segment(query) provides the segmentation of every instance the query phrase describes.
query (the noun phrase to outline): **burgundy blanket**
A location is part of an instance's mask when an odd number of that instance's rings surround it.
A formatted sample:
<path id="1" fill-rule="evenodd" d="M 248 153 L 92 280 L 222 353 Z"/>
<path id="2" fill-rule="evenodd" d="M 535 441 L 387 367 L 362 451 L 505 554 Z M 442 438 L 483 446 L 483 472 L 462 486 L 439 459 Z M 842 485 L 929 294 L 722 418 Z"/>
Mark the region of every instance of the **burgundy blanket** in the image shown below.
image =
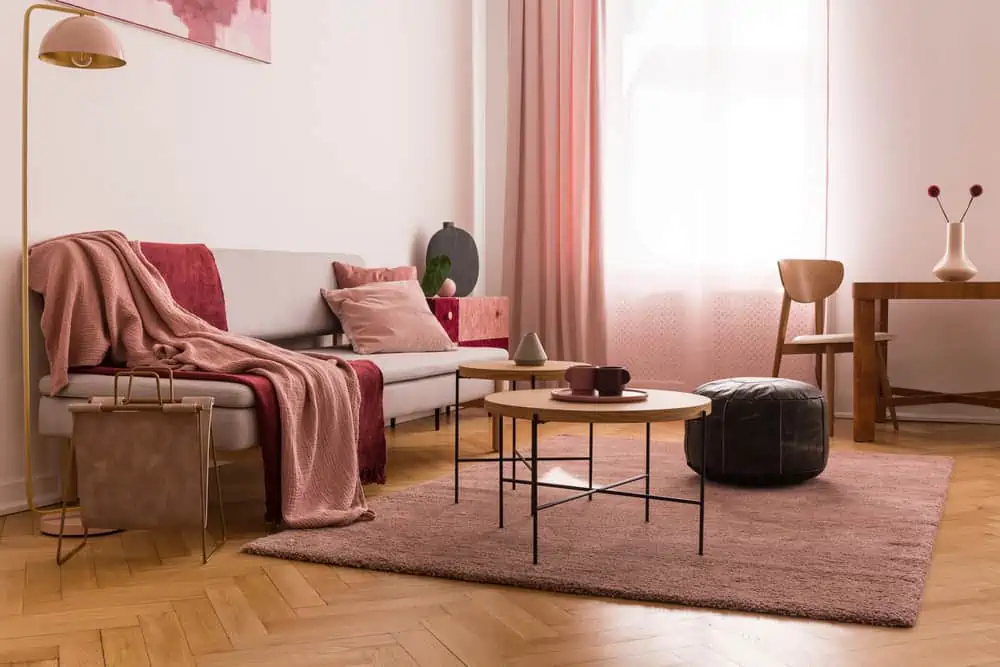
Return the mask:
<path id="1" fill-rule="evenodd" d="M 222 330 L 228 330 L 223 288 L 214 257 L 208 247 L 202 244 L 170 244 L 141 242 L 143 255 L 158 269 L 176 301 L 187 310 Z M 255 397 L 255 409 L 265 480 L 265 516 L 267 521 L 277 523 L 281 522 L 281 426 L 275 389 L 267 377 L 251 374 L 232 374 L 196 371 L 174 371 L 174 378 L 233 382 L 249 386 Z M 357 374 L 361 393 L 361 402 L 358 439 L 358 455 L 359 473 L 362 483 L 384 483 L 387 458 L 382 407 L 383 379 L 380 369 L 373 362 L 359 360 L 348 362 Z M 123 369 L 109 366 L 72 369 L 77 372 L 111 375 Z"/>

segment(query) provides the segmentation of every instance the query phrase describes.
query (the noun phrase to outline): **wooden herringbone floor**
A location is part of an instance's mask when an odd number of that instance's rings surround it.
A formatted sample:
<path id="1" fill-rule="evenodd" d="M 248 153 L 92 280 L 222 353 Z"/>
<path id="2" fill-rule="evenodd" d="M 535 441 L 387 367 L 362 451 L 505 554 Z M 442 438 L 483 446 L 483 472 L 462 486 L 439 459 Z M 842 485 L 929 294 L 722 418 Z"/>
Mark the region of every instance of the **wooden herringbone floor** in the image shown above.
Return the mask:
<path id="1" fill-rule="evenodd" d="M 232 539 L 206 566 L 201 566 L 194 535 L 129 533 L 98 539 L 61 570 L 54 562 L 55 540 L 36 535 L 33 518 L 26 514 L 0 518 L 0 665 L 64 666 L 135 665 L 158 667 L 409 665 L 425 666 L 690 665 L 698 667 L 842 665 L 847 666 L 1000 666 L 1000 427 L 904 424 L 900 436 L 881 430 L 881 444 L 861 447 L 865 450 L 949 454 L 958 459 L 919 624 L 912 630 L 880 629 L 702 610 L 645 605 L 262 559 L 238 554 L 240 544 L 262 533 L 260 471 L 253 456 L 223 469 Z M 436 433 L 427 420 L 400 426 L 390 437 L 390 486 L 368 489 L 372 496 L 444 474 L 451 467 L 450 426 Z M 467 451 L 487 453 L 486 426 L 480 412 L 470 410 L 464 428 Z M 853 448 L 847 422 L 839 424 L 838 449 Z M 661 427 L 655 436 L 678 436 L 676 427 Z M 575 428 L 549 424 L 547 432 L 570 432 Z M 639 436 L 639 430 L 622 426 L 619 432 Z"/>

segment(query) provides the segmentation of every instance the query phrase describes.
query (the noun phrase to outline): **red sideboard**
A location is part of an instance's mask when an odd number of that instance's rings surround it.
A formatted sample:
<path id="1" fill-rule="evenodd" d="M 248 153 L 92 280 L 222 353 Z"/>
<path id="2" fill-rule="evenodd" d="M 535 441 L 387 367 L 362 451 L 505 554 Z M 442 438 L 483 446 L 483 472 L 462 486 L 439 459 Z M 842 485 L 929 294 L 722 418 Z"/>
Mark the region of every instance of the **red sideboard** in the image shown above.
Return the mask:
<path id="1" fill-rule="evenodd" d="M 463 347 L 492 347 L 509 349 L 508 297 L 470 297 L 428 297 L 429 306 L 452 340 Z"/>

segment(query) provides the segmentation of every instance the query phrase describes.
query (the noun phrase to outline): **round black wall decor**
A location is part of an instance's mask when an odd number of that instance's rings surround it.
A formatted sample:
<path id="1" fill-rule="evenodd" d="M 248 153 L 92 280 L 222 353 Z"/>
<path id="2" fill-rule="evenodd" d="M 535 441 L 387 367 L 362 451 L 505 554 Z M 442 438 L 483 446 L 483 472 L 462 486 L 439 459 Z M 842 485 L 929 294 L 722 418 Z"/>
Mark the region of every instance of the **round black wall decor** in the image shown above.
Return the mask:
<path id="1" fill-rule="evenodd" d="M 444 222 L 443 227 L 432 236 L 427 247 L 426 259 L 439 255 L 446 255 L 451 259 L 452 265 L 451 270 L 448 276 L 455 282 L 456 290 L 455 296 L 462 297 L 470 295 L 478 282 L 479 272 L 479 258 L 478 249 L 473 236 L 463 229 L 456 227 L 453 222 Z"/>

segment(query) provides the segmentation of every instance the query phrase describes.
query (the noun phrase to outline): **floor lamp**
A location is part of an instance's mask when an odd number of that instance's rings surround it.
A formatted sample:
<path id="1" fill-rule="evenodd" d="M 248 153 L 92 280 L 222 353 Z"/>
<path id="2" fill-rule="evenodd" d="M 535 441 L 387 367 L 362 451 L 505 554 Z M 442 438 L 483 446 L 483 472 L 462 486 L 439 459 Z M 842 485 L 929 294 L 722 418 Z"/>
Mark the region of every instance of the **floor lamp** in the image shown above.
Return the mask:
<path id="1" fill-rule="evenodd" d="M 57 23 L 46 33 L 41 42 L 38 57 L 42 62 L 63 67 L 88 70 L 117 68 L 126 65 L 120 43 L 112 31 L 88 10 L 53 5 L 35 4 L 27 8 L 24 15 L 22 53 L 22 99 L 21 192 L 22 214 L 21 242 L 22 248 L 21 302 L 22 371 L 23 393 L 23 421 L 25 456 L 26 496 L 29 509 L 41 515 L 41 532 L 50 535 L 58 535 L 58 510 L 42 510 L 35 506 L 32 465 L 32 443 L 31 374 L 29 340 L 30 333 L 29 290 L 28 179 L 28 126 L 30 17 L 35 10 L 45 10 L 74 15 Z M 82 528 L 70 526 L 68 520 L 66 534 L 82 534 Z M 92 528 L 89 534 L 113 532 L 108 530 L 96 530 Z M 62 484 L 69 485 L 71 480 L 65 479 Z"/>

